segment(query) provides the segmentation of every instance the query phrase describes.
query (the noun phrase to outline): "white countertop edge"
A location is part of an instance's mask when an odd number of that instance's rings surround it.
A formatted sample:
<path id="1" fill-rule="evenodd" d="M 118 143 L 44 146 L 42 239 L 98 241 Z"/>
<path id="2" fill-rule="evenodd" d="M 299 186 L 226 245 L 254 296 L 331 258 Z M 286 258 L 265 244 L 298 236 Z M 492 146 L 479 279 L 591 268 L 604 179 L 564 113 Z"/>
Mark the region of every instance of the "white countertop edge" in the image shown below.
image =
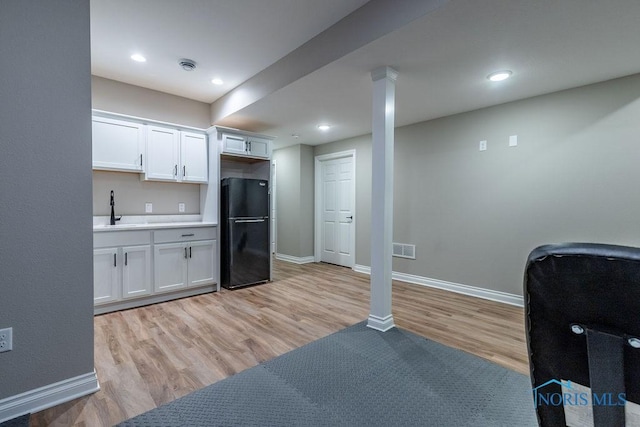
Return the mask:
<path id="1" fill-rule="evenodd" d="M 203 222 L 200 215 L 151 215 L 147 216 L 123 216 L 121 220 L 114 225 L 109 224 L 110 216 L 93 216 L 93 232 L 137 230 L 147 230 L 173 228 L 196 227 L 205 227 L 218 226 L 217 222 Z"/>

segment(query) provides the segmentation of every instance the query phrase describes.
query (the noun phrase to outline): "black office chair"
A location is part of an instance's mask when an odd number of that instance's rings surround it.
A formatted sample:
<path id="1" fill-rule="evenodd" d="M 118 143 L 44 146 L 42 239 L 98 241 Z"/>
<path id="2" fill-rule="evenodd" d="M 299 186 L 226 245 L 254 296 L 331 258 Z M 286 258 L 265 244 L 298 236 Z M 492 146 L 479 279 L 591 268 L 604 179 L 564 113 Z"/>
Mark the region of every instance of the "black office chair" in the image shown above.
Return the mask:
<path id="1" fill-rule="evenodd" d="M 625 425 L 625 400 L 640 404 L 640 249 L 613 245 L 568 243 L 542 246 L 531 252 L 526 265 L 524 281 L 525 316 L 533 395 L 540 426 L 566 426 L 565 407 L 571 419 L 584 412 L 588 391 L 579 386 L 591 387 L 594 426 L 616 427 Z"/>

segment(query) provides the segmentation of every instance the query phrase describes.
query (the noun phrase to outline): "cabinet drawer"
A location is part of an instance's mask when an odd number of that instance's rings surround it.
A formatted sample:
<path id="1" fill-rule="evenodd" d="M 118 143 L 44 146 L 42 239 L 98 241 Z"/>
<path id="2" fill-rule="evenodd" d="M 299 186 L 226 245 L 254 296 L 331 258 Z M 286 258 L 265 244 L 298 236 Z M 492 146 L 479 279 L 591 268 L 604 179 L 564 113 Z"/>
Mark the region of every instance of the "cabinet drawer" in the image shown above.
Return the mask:
<path id="1" fill-rule="evenodd" d="M 150 244 L 151 240 L 150 231 L 141 230 L 139 231 L 120 231 L 98 232 L 93 234 L 94 238 L 93 243 L 94 248 L 121 246 L 143 245 Z"/>
<path id="2" fill-rule="evenodd" d="M 216 227 L 193 227 L 191 228 L 183 228 L 159 230 L 154 231 L 154 243 L 162 243 L 201 240 L 210 240 L 217 239 L 217 232 Z"/>

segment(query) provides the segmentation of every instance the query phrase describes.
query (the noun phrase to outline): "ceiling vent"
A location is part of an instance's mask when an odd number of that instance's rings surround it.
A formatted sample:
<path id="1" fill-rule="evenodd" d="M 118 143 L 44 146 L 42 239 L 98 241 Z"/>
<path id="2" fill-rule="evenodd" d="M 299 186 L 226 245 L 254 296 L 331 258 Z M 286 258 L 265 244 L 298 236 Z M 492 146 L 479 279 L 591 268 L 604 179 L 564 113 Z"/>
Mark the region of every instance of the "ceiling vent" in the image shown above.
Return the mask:
<path id="1" fill-rule="evenodd" d="M 195 61 L 188 59 L 181 59 L 179 62 L 180 67 L 186 71 L 191 71 L 195 69 L 196 65 Z"/>

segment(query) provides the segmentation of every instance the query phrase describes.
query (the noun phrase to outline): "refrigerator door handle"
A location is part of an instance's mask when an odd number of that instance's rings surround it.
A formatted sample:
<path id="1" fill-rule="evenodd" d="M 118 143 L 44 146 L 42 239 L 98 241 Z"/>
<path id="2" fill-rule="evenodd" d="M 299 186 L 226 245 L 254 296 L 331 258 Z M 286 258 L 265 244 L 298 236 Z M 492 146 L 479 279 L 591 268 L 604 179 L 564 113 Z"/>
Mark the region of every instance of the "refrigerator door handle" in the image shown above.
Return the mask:
<path id="1" fill-rule="evenodd" d="M 250 220 L 235 220 L 235 223 L 254 223 L 263 222 L 266 220 L 264 219 L 252 219 Z"/>

